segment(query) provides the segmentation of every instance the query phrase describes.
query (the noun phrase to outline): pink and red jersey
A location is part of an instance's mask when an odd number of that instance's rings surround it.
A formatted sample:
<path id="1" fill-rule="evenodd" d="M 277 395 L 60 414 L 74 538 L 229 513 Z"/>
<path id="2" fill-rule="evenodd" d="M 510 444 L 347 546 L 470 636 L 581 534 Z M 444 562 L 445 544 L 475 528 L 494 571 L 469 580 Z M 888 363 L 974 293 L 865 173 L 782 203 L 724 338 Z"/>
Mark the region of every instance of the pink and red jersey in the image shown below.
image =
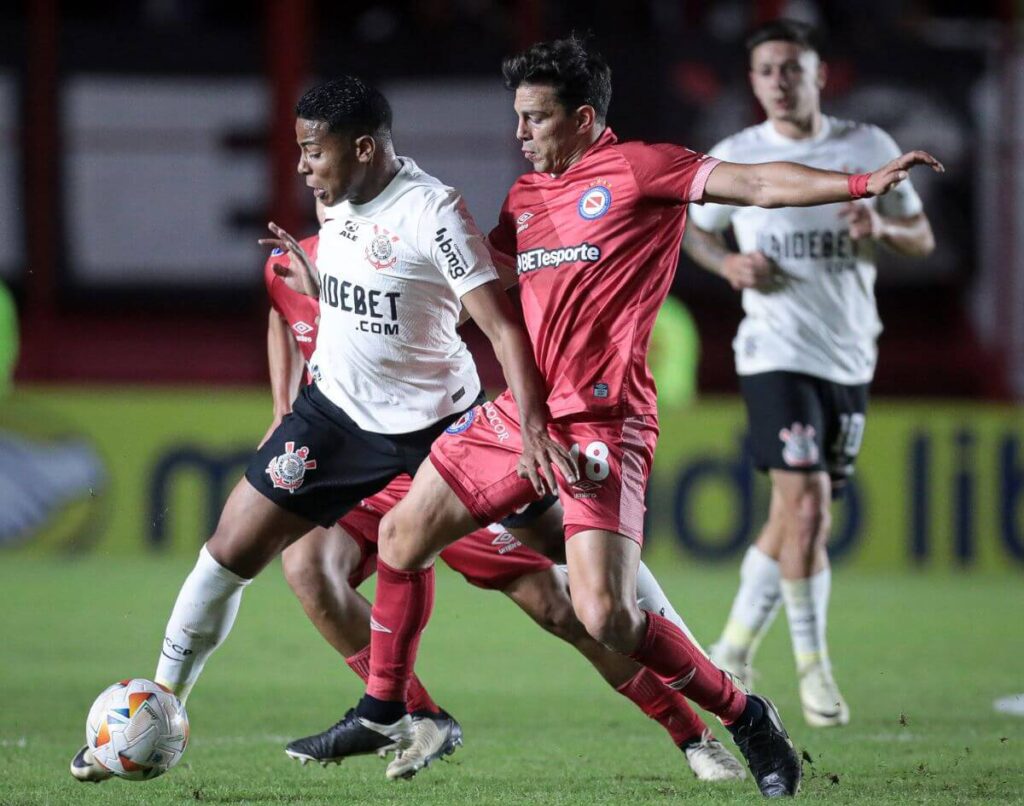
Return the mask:
<path id="1" fill-rule="evenodd" d="M 274 265 L 290 266 L 290 253 L 275 249 L 267 259 L 264 271 L 265 282 L 272 306 L 289 324 L 303 357 L 308 364 L 315 349 L 320 313 L 319 300 L 291 290 L 281 278 L 274 271 Z M 314 264 L 318 255 L 319 236 L 312 236 L 299 242 Z"/>
<path id="2" fill-rule="evenodd" d="M 509 192 L 490 240 L 496 250 L 516 257 L 523 312 L 538 365 L 549 387 L 548 409 L 555 418 L 586 412 L 599 418 L 644 414 L 656 416 L 656 390 L 646 359 L 651 330 L 674 277 L 689 202 L 700 202 L 708 176 L 718 160 L 676 145 L 634 142 L 620 143 L 609 127 L 577 163 L 560 175 L 533 173 L 520 177 Z"/>

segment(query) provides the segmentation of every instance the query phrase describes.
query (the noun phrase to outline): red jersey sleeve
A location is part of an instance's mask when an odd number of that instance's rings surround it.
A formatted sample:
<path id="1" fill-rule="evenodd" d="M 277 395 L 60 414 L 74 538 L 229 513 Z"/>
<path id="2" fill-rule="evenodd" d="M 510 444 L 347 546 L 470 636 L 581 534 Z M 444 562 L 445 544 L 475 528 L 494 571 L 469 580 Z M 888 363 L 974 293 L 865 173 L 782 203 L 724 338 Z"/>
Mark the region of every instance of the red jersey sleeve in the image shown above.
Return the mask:
<path id="1" fill-rule="evenodd" d="M 487 238 L 488 246 L 492 253 L 497 253 L 514 259 L 517 252 L 515 227 L 510 208 L 510 197 L 507 196 L 500 211 L 497 224 L 489 233 Z"/>
<path id="2" fill-rule="evenodd" d="M 627 158 L 642 195 L 670 203 L 681 204 L 701 201 L 708 176 L 720 160 L 678 145 L 668 144 L 650 144 L 631 142 L 619 146 L 623 155 Z"/>
<path id="3" fill-rule="evenodd" d="M 265 263 L 264 276 L 265 285 L 273 308 L 283 315 L 277 297 L 276 289 L 281 283 L 275 284 L 275 280 L 277 276 L 274 270 L 274 265 L 289 265 L 289 258 L 288 254 L 278 249 L 274 249 L 268 257 Z"/>

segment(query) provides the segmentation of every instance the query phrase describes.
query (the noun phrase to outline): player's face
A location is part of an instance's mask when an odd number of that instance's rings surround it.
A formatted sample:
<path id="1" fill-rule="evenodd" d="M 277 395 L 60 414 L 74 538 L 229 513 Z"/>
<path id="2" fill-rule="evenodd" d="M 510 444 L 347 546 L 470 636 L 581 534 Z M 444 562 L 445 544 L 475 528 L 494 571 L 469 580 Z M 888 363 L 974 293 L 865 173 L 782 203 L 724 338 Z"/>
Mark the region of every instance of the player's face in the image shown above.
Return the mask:
<path id="1" fill-rule="evenodd" d="M 515 91 L 514 108 L 518 118 L 516 136 L 521 143 L 524 157 L 531 162 L 535 171 L 560 174 L 576 161 L 589 142 L 580 130 L 579 110 L 569 111 L 559 102 L 554 88 L 544 85 L 521 84 Z"/>
<path id="2" fill-rule="evenodd" d="M 313 194 L 318 203 L 329 207 L 356 194 L 366 172 L 365 163 L 359 159 L 355 145 L 350 139 L 339 134 L 330 133 L 326 122 L 298 118 L 295 125 L 296 139 L 300 149 L 300 157 L 296 171 L 305 177 L 307 186 L 313 189 Z"/>
<path id="3" fill-rule="evenodd" d="M 825 72 L 817 54 L 796 43 L 784 41 L 767 41 L 755 47 L 751 54 L 750 79 L 754 94 L 770 120 L 803 123 L 818 113 L 820 108 L 820 92 L 824 84 Z"/>

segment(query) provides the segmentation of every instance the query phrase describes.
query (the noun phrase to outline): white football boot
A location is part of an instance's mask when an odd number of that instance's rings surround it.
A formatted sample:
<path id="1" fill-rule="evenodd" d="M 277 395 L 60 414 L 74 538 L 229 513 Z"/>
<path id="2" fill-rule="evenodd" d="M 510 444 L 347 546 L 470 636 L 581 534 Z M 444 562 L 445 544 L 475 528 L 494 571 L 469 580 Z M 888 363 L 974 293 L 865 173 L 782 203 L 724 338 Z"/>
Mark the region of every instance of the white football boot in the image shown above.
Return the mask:
<path id="1" fill-rule="evenodd" d="M 71 761 L 70 770 L 73 777 L 80 781 L 98 783 L 109 779 L 114 776 L 111 772 L 97 762 L 87 744 L 77 752 Z"/>
<path id="2" fill-rule="evenodd" d="M 811 666 L 801 674 L 799 684 L 800 695 L 803 712 L 806 722 L 812 727 L 830 727 L 849 724 L 850 715 L 848 706 L 839 691 L 830 670 L 819 663 Z"/>
<path id="3" fill-rule="evenodd" d="M 386 775 L 388 779 L 410 778 L 437 759 L 454 753 L 456 748 L 462 744 L 462 729 L 458 722 L 446 712 L 442 710 L 438 716 L 417 716 L 412 719 L 412 743 L 406 748 L 398 750 L 395 757 L 387 767 Z"/>
<path id="4" fill-rule="evenodd" d="M 698 780 L 713 782 L 745 779 L 746 772 L 743 766 L 722 743 L 713 737 L 710 730 L 705 729 L 699 742 L 691 743 L 683 748 L 688 764 Z"/>

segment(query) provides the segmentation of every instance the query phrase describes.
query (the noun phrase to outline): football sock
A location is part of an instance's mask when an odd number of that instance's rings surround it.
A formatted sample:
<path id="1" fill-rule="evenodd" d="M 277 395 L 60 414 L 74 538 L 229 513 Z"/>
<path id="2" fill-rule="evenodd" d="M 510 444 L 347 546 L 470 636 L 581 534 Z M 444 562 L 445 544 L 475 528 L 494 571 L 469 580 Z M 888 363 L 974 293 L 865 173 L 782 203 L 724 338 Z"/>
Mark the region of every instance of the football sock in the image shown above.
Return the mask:
<path id="1" fill-rule="evenodd" d="M 699 648 L 701 647 L 681 617 L 671 604 L 657 580 L 647 566 L 641 561 L 638 569 L 636 581 L 637 603 L 640 609 L 656 613 L 673 623 Z"/>
<path id="2" fill-rule="evenodd" d="M 407 688 L 412 674 L 421 634 L 430 617 L 434 598 L 434 569 L 403 571 L 391 567 L 378 558 L 376 595 L 371 614 L 371 658 L 367 694 L 378 701 L 397 702 L 404 706 Z"/>
<path id="3" fill-rule="evenodd" d="M 826 616 L 831 577 L 830 568 L 804 579 L 782 580 L 781 585 L 798 673 L 802 674 L 811 666 L 821 664 L 827 668 L 829 664 L 827 645 L 825 638 Z"/>
<path id="4" fill-rule="evenodd" d="M 764 714 L 764 707 L 760 701 L 754 697 L 748 697 L 742 712 L 734 722 L 726 724 L 727 729 L 734 734 L 738 728 L 744 725 L 748 725 L 752 722 L 759 720 Z"/>
<path id="5" fill-rule="evenodd" d="M 670 688 L 650 669 L 642 668 L 630 680 L 618 687 L 617 691 L 637 705 L 643 713 L 663 726 L 677 746 L 700 739 L 707 726 L 693 710 L 682 695 Z"/>
<path id="6" fill-rule="evenodd" d="M 757 647 L 773 621 L 781 605 L 781 576 L 778 562 L 767 555 L 756 546 L 751 546 L 746 553 L 740 569 L 740 585 L 734 600 L 729 617 L 719 643 L 721 649 L 739 662 L 746 663 L 752 658 Z"/>
<path id="7" fill-rule="evenodd" d="M 239 608 L 243 590 L 251 581 L 235 574 L 218 563 L 203 545 L 195 566 L 181 588 L 167 625 L 154 680 L 173 691 L 184 703 L 211 653 L 221 644 L 230 631 Z"/>
<path id="8" fill-rule="evenodd" d="M 424 713 L 439 714 L 441 710 L 432 699 L 415 673 L 410 680 L 406 696 L 406 707 L 409 713 L 426 714 Z M 345 659 L 347 665 L 365 682 L 369 680 L 370 660 L 370 646 L 368 645 L 357 653 Z"/>
<path id="9" fill-rule="evenodd" d="M 726 673 L 716 667 L 707 657 L 680 629 L 658 614 L 645 611 L 647 619 L 647 628 L 641 641 L 630 657 L 652 670 L 672 689 L 683 693 L 686 697 L 717 716 L 727 725 L 742 714 L 748 697 L 734 684 Z"/>

